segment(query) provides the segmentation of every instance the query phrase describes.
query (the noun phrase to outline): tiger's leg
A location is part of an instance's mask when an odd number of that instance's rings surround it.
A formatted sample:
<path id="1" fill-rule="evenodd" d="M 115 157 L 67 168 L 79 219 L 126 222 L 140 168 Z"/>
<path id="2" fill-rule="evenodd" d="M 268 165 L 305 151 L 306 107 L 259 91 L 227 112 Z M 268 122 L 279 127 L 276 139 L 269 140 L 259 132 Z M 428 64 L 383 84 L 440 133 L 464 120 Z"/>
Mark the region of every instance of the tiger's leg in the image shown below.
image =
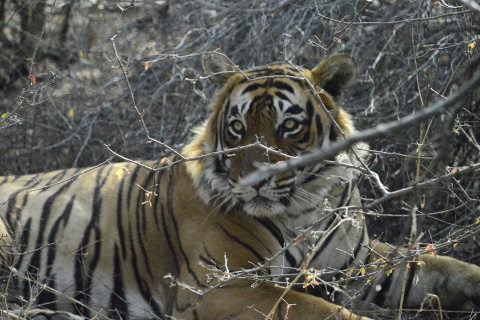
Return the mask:
<path id="1" fill-rule="evenodd" d="M 21 319 L 42 320 L 88 320 L 85 317 L 72 314 L 67 312 L 47 310 L 48 309 L 30 309 L 28 310 L 14 310 L 8 313 L 9 317 L 13 319 Z"/>
<path id="2" fill-rule="evenodd" d="M 5 296 L 5 300 L 10 300 L 11 296 L 15 295 L 16 290 L 12 280 L 12 274 L 14 262 L 14 255 L 15 251 L 14 242 L 8 229 L 1 217 L 0 216 L 0 292 Z"/>
<path id="3" fill-rule="evenodd" d="M 439 298 L 442 308 L 448 310 L 480 310 L 480 267 L 460 261 L 450 257 L 437 255 L 423 254 L 416 258 L 405 262 L 405 250 L 395 248 L 379 242 L 374 247 L 369 257 L 368 262 L 378 266 L 368 269 L 374 275 L 369 278 L 368 288 L 365 292 L 364 300 L 370 301 L 380 306 L 391 308 L 398 308 L 403 294 L 403 307 L 410 308 L 419 308 L 429 295 L 434 303 Z M 390 265 L 390 261 L 395 261 L 396 258 L 398 262 Z"/>
<path id="4" fill-rule="evenodd" d="M 44 320 L 52 319 L 59 320 L 83 320 L 87 318 L 66 312 L 50 310 L 38 308 L 30 301 L 21 295 L 21 291 L 18 287 L 18 281 L 21 276 L 15 268 L 16 259 L 18 256 L 15 239 L 2 219 L 0 217 L 0 320 L 5 316 L 5 319 L 21 319 Z"/>
<path id="5" fill-rule="evenodd" d="M 183 288 L 179 288 L 175 304 L 175 309 L 172 316 L 177 319 L 244 319 L 259 320 L 266 319 L 268 314 L 268 319 L 302 319 L 321 320 L 326 319 L 347 320 L 369 320 L 369 318 L 357 315 L 345 308 L 309 294 L 294 291 L 290 291 L 282 298 L 283 289 L 270 284 L 264 283 L 252 288 L 251 281 L 235 280 L 223 286 L 212 290 L 201 297 Z"/>

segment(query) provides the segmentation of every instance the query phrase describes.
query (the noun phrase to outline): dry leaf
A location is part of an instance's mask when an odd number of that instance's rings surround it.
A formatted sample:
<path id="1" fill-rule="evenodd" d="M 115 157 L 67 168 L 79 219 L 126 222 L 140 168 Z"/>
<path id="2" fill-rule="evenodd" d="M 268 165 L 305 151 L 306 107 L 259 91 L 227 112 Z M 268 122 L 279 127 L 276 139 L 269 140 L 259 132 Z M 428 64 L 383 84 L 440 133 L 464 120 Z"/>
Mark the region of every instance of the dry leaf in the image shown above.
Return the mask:
<path id="1" fill-rule="evenodd" d="M 34 77 L 36 76 L 30 75 L 29 77 L 30 85 L 35 85 L 37 82 L 36 78 Z"/>
<path id="2" fill-rule="evenodd" d="M 427 253 L 430 254 L 428 255 L 435 256 L 435 251 L 432 251 L 435 249 L 434 245 L 431 244 L 427 244 L 426 249 L 425 247 L 425 251 L 431 251 Z"/>
<path id="3" fill-rule="evenodd" d="M 117 179 L 121 179 L 124 175 L 124 172 L 122 168 L 118 168 L 115 173 L 117 177 Z"/>

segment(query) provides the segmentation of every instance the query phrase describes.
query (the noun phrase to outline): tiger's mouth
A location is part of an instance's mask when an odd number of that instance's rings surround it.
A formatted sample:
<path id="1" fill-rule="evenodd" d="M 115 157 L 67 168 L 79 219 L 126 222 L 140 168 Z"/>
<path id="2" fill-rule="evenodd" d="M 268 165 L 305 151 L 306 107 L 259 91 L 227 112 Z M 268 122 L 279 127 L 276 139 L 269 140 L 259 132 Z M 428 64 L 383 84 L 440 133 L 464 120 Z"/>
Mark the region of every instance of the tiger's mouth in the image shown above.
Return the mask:
<path id="1" fill-rule="evenodd" d="M 247 214 L 256 217 L 268 217 L 280 215 L 286 213 L 289 205 L 291 196 L 288 194 L 283 193 L 279 194 L 269 188 L 257 190 L 253 188 L 234 188 L 232 191 L 235 199 L 237 200 L 237 207 Z"/>
<path id="2" fill-rule="evenodd" d="M 284 214 L 287 210 L 287 205 L 283 203 L 287 201 L 274 201 L 262 196 L 258 195 L 252 199 L 247 202 L 240 202 L 240 209 L 247 214 L 255 217 L 262 218 L 276 216 Z"/>

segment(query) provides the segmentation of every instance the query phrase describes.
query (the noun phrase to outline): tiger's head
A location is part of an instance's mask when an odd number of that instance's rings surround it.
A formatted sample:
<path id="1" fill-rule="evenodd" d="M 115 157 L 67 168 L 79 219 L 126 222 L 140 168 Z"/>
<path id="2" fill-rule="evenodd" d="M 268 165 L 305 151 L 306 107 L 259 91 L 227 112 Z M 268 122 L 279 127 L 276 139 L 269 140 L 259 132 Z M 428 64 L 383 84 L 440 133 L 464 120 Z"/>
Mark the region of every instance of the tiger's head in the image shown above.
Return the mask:
<path id="1" fill-rule="evenodd" d="M 185 146 L 183 153 L 187 158 L 219 152 L 204 158 L 186 163 L 187 169 L 197 188 L 202 199 L 217 208 L 236 208 L 254 217 L 295 216 L 316 210 L 325 204 L 325 200 L 349 179 L 352 170 L 342 166 L 323 162 L 283 173 L 251 186 L 243 186 L 239 182 L 242 178 L 256 170 L 260 164 L 273 164 L 318 150 L 331 142 L 352 134 L 354 130 L 350 115 L 336 105 L 345 90 L 356 81 L 357 67 L 353 59 L 345 55 L 334 55 L 310 70 L 289 65 L 275 65 L 258 67 L 244 71 L 236 71 L 223 60 L 223 69 L 231 71 L 219 76 L 222 87 L 211 107 L 212 113 L 202 126 L 196 128 L 193 140 Z M 349 165 L 358 163 L 350 152 L 344 152 L 332 160 Z M 257 142 L 270 149 L 259 147 L 237 148 Z M 226 150 L 232 150 L 227 153 L 220 153 Z"/>

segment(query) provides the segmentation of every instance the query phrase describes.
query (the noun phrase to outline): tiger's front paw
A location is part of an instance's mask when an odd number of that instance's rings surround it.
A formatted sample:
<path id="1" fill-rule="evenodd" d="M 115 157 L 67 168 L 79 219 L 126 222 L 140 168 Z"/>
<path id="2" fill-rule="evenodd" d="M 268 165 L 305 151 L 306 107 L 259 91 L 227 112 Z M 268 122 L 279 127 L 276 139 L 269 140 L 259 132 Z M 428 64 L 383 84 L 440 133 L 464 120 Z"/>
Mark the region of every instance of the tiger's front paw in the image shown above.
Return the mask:
<path id="1" fill-rule="evenodd" d="M 335 317 L 336 320 L 374 320 L 370 318 L 369 318 L 365 316 L 361 316 L 354 313 L 350 310 L 342 308 L 340 311 Z"/>
<path id="2" fill-rule="evenodd" d="M 456 309 L 468 311 L 477 310 L 475 311 L 480 311 L 480 267 L 470 264 L 458 261 L 462 264 L 454 274 L 457 277 L 447 276 L 452 280 L 447 281 L 450 287 L 445 290 L 451 297 L 451 302 L 448 309 Z"/>
<path id="3" fill-rule="evenodd" d="M 475 265 L 466 263 L 452 258 L 446 257 L 439 256 L 426 259 L 426 271 L 425 276 L 430 284 L 427 287 L 427 293 L 433 294 L 439 297 L 442 308 L 449 310 L 458 310 L 465 311 L 480 310 L 480 267 Z"/>

